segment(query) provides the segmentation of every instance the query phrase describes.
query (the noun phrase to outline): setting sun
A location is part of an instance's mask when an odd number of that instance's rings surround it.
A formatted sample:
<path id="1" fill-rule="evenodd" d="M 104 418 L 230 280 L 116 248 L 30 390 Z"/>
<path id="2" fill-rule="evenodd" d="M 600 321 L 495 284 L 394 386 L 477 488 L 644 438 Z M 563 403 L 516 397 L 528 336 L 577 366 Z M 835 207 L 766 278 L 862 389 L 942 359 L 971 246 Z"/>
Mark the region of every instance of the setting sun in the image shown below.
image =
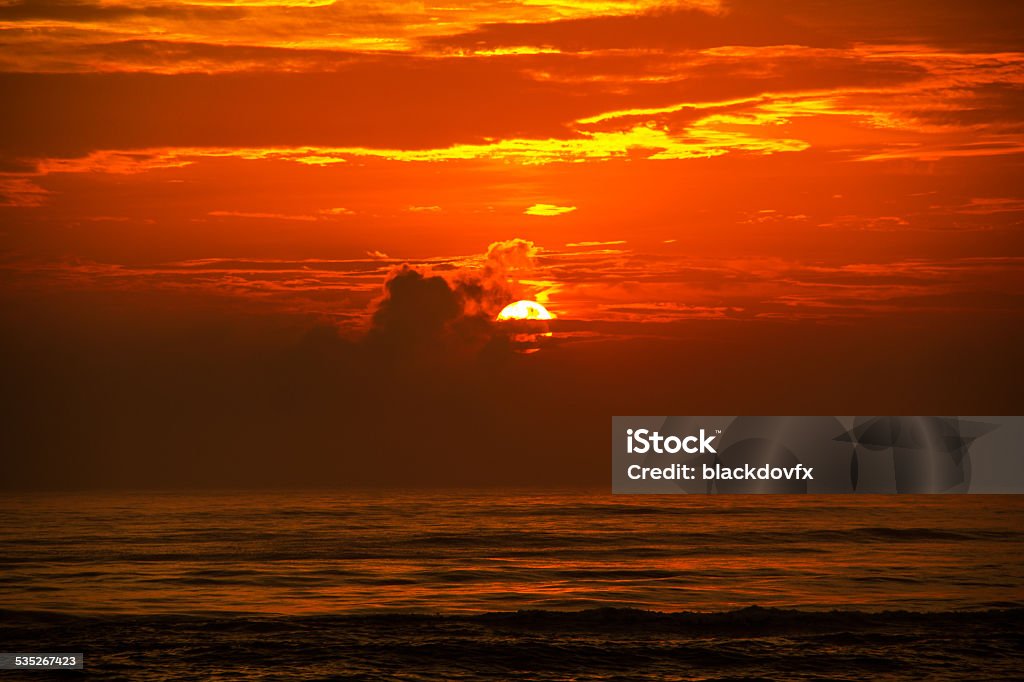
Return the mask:
<path id="1" fill-rule="evenodd" d="M 545 307 L 535 301 L 525 300 L 520 300 L 506 306 L 501 311 L 496 318 L 498 321 L 519 320 L 551 320 L 553 317 Z"/>

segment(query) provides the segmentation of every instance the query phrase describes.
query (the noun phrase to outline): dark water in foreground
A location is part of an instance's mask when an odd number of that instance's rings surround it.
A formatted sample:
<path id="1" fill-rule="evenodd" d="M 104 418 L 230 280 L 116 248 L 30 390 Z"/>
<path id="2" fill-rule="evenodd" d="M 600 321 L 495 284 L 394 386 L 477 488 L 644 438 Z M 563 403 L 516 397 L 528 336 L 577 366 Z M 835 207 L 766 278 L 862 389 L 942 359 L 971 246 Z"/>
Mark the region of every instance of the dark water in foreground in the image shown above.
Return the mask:
<path id="1" fill-rule="evenodd" d="M 6 496 L 0 501 L 0 650 L 84 651 L 90 676 L 132 679 L 583 679 L 607 680 L 771 678 L 1011 678 L 1024 667 L 1024 498 L 963 496 L 893 497 L 655 497 L 573 494 L 365 494 L 283 493 L 206 495 Z M 45 673 L 23 673 L 24 679 L 44 679 Z"/>

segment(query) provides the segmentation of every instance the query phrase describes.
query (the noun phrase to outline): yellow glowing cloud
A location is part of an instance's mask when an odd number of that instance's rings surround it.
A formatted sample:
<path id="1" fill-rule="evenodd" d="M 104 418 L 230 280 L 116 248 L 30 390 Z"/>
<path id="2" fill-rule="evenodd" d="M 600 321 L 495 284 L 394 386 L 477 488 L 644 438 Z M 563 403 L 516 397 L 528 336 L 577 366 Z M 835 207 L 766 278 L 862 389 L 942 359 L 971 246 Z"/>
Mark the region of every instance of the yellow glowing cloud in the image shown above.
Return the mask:
<path id="1" fill-rule="evenodd" d="M 765 154 L 802 150 L 810 146 L 802 140 L 761 137 L 734 130 L 720 130 L 713 127 L 696 125 L 678 134 L 665 129 L 640 125 L 627 130 L 608 132 L 581 132 L 579 137 L 567 139 L 506 139 L 487 144 L 461 144 L 445 148 L 416 150 L 353 148 L 336 149 L 331 153 L 384 158 L 409 162 L 486 159 L 514 162 L 528 165 L 626 157 L 630 153 L 648 151 L 647 159 L 681 159 L 719 156 L 734 150 Z M 748 120 L 742 122 L 752 124 L 757 122 Z"/>
<path id="2" fill-rule="evenodd" d="M 499 48 L 480 50 L 475 50 L 457 53 L 466 56 L 514 56 L 529 55 L 552 54 L 562 54 L 561 50 L 552 48 L 532 46 L 518 46 L 516 47 Z"/>
<path id="3" fill-rule="evenodd" d="M 524 211 L 524 214 L 536 216 L 556 216 L 565 214 L 576 210 L 576 206 L 560 206 L 552 204 L 542 203 L 532 205 Z"/>
<path id="4" fill-rule="evenodd" d="M 636 108 L 606 112 L 577 120 L 578 124 L 587 125 L 619 118 L 650 116 L 665 114 L 676 113 L 686 110 L 697 110 L 723 107 L 737 104 L 752 103 L 762 99 L 761 95 L 760 97 L 743 98 L 731 100 L 714 102 L 693 102 L 681 103 L 660 107 Z"/>
<path id="5" fill-rule="evenodd" d="M 1024 137 L 997 121 L 976 123 L 956 121 L 957 111 L 977 109 L 977 95 L 956 88 L 965 78 L 979 79 L 978 68 L 994 60 L 998 67 L 984 78 L 1023 83 L 1018 56 L 953 55 L 894 51 L 881 53 L 929 63 L 934 75 L 911 85 L 761 94 L 754 97 L 716 101 L 682 102 L 665 106 L 614 110 L 578 119 L 565 137 L 489 139 L 480 143 L 411 149 L 356 146 L 343 147 L 313 146 L 251 148 L 191 147 L 96 151 L 82 158 L 45 159 L 39 162 L 37 171 L 21 177 L 69 172 L 135 173 L 186 166 L 204 158 L 219 157 L 284 161 L 312 165 L 336 164 L 362 157 L 404 162 L 489 161 L 530 165 L 630 158 L 655 160 L 705 158 L 734 153 L 772 154 L 805 150 L 813 145 L 864 149 L 856 158 L 867 160 L 908 158 L 922 159 L 1019 153 L 1024 146 Z M 951 119 L 922 117 L 921 111 L 949 111 Z M 686 115 L 680 123 L 674 115 L 690 111 L 698 118 Z M 31 201 L 39 204 L 43 199 L 37 194 Z"/>
<path id="6" fill-rule="evenodd" d="M 637 126 L 628 130 L 609 132 L 581 132 L 579 137 L 567 139 L 538 139 L 520 138 L 501 140 L 486 144 L 462 144 L 441 148 L 409 150 L 356 147 L 321 147 L 253 148 L 196 147 L 98 151 L 77 159 L 44 159 L 37 164 L 38 174 L 72 172 L 95 172 L 128 174 L 187 166 L 205 158 L 236 158 L 250 160 L 274 160 L 317 165 L 328 165 L 345 161 L 347 157 L 369 157 L 405 162 L 428 162 L 490 160 L 528 165 L 622 158 L 639 153 L 645 158 L 658 160 L 673 159 L 708 158 L 736 151 L 764 154 L 800 151 L 810 146 L 803 140 L 757 136 L 753 133 L 766 127 L 758 117 L 732 119 L 711 118 L 680 132 L 649 126 Z M 752 133 L 742 132 L 738 127 L 750 128 Z M 777 123 L 777 119 L 769 117 L 770 122 Z"/>
<path id="7" fill-rule="evenodd" d="M 324 7 L 332 5 L 337 0 L 188 0 L 181 4 L 223 7 L 243 6 L 248 7 L 301 7 Z M 160 6 L 166 0 L 159 0 L 156 2 L 140 3 L 140 6 Z"/>

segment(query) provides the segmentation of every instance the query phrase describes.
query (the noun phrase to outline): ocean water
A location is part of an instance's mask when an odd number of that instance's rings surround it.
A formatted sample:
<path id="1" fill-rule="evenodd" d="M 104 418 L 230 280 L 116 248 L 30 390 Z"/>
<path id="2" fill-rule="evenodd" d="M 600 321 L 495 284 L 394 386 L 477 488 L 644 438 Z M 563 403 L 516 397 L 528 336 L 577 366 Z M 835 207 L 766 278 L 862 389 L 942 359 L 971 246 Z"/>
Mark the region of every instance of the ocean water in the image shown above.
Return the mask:
<path id="1" fill-rule="evenodd" d="M 619 496 L 580 492 L 379 492 L 358 493 L 292 492 L 285 493 L 8 495 L 0 499 L 0 650 L 84 651 L 88 675 L 104 679 L 691 679 L 864 677 L 1001 678 L 1019 676 L 1024 660 L 1024 498 L 1009 496 Z"/>

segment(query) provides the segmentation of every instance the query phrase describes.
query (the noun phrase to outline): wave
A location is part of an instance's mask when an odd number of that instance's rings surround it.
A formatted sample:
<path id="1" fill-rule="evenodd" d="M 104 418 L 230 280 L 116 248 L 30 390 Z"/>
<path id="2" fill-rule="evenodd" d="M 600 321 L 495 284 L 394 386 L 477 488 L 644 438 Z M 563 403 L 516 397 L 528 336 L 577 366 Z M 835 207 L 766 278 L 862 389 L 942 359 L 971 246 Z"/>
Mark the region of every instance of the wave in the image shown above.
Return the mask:
<path id="1" fill-rule="evenodd" d="M 91 677 L 152 680 L 255 678 L 314 680 L 337 679 L 463 680 L 527 679 L 536 680 L 657 680 L 686 678 L 843 679 L 894 676 L 907 679 L 1009 679 L 1017 677 L 1024 646 L 1019 634 L 1024 626 L 1024 608 L 1016 606 L 972 611 L 816 611 L 754 607 L 726 611 L 669 613 L 623 608 L 602 608 L 574 611 L 537 610 L 456 615 L 402 613 L 274 616 L 234 615 L 71 615 L 44 612 L 0 611 L 0 638 L 13 651 L 82 651 Z"/>
<path id="2" fill-rule="evenodd" d="M 312 626 L 377 625 L 469 624 L 488 627 L 547 630 L 603 630 L 630 629 L 717 632 L 754 629 L 803 628 L 819 631 L 823 628 L 866 628 L 897 624 L 910 626 L 921 625 L 934 626 L 978 623 L 1024 624 L 1024 605 L 1018 602 L 996 602 L 982 609 L 935 611 L 889 610 L 875 611 L 842 609 L 830 610 L 795 609 L 753 606 L 723 611 L 693 611 L 667 612 L 630 608 L 604 607 L 573 610 L 551 610 L 535 609 L 464 614 L 405 612 L 380 612 L 286 615 L 218 612 L 187 614 L 69 614 L 53 611 L 0 609 L 0 621 L 8 626 L 17 623 L 133 622 L 140 623 L 233 623 L 248 622 L 266 624 L 295 622 Z"/>
<path id="3" fill-rule="evenodd" d="M 167 536 L 137 535 L 129 538 L 131 546 L 97 549 L 80 538 L 62 549 L 61 563 L 88 562 L 100 558 L 147 562 L 176 561 L 225 561 L 238 559 L 238 547 L 243 544 L 252 556 L 266 561 L 279 560 L 327 559 L 348 560 L 423 556 L 423 552 L 447 553 L 488 548 L 518 555 L 544 554 L 550 552 L 619 555 L 633 556 L 639 552 L 650 555 L 719 553 L 750 547 L 769 547 L 780 553 L 827 551 L 836 546 L 913 544 L 929 542 L 964 543 L 974 542 L 1019 543 L 1022 536 L 1019 530 L 972 529 L 968 531 L 926 527 L 889 527 L 881 526 L 829 529 L 749 530 L 727 527 L 713 531 L 686 530 L 674 533 L 666 532 L 669 528 L 659 526 L 649 529 L 631 528 L 626 531 L 603 531 L 597 534 L 573 533 L 570 529 L 550 530 L 503 530 L 413 534 L 405 537 L 354 537 L 346 547 L 339 547 L 336 537 L 289 536 L 280 532 L 211 531 L 187 534 L 169 541 Z M 35 552 L 0 557 L 0 565 L 34 563 L 40 560 Z"/>

